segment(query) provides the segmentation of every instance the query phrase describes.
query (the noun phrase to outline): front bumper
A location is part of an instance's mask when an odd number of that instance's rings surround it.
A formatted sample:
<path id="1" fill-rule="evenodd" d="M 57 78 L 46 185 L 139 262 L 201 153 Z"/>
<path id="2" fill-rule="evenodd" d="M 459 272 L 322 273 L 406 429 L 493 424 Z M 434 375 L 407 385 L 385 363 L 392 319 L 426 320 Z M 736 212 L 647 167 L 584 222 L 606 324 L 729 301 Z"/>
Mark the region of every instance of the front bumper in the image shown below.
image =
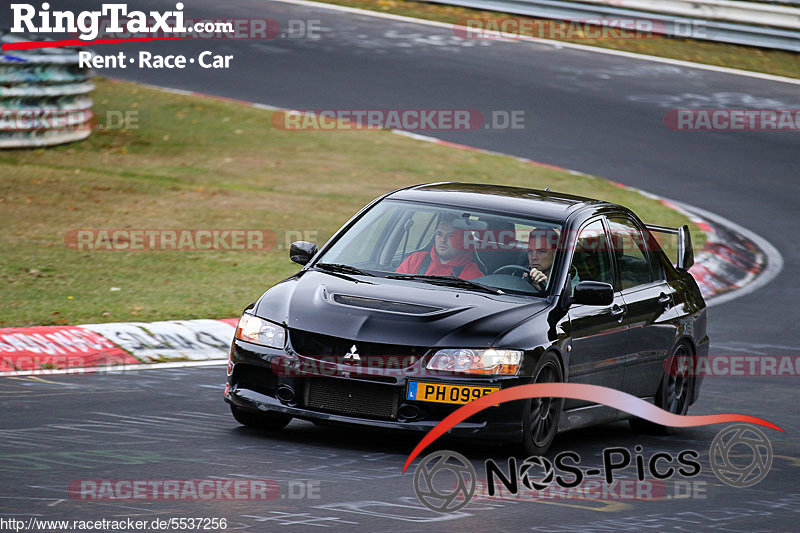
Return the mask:
<path id="1" fill-rule="evenodd" d="M 410 380 L 438 383 L 487 386 L 505 388 L 528 382 L 518 376 L 451 376 L 433 375 L 422 370 L 422 360 L 404 369 L 372 369 L 368 372 L 359 372 L 358 367 L 306 358 L 287 351 L 267 348 L 236 339 L 231 347 L 225 401 L 241 408 L 255 411 L 284 413 L 303 420 L 368 426 L 426 433 L 461 405 L 406 400 L 406 388 Z M 523 401 L 515 401 L 488 408 L 456 425 L 448 434 L 458 437 L 469 437 L 499 441 L 520 441 L 522 437 L 522 421 Z"/>

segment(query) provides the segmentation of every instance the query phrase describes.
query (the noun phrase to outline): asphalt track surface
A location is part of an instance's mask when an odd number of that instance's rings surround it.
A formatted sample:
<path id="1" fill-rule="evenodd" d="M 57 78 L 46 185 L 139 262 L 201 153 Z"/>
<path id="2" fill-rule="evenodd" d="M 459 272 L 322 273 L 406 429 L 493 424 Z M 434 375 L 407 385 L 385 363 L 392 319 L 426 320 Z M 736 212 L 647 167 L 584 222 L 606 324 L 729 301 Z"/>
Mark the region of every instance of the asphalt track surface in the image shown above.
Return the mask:
<path id="1" fill-rule="evenodd" d="M 769 476 L 753 487 L 738 489 L 721 484 L 708 467 L 708 447 L 721 426 L 686 429 L 666 437 L 638 435 L 622 422 L 560 435 L 548 456 L 569 450 L 580 453 L 583 467 L 599 466 L 603 447 L 642 445 L 644 455 L 692 449 L 700 451 L 705 498 L 637 500 L 474 501 L 457 513 L 439 515 L 419 505 L 412 488 L 412 472 L 401 474 L 402 464 L 418 440 L 393 433 L 324 427 L 296 421 L 279 434 L 269 435 L 237 426 L 222 399 L 223 367 L 139 371 L 126 374 L 3 379 L 0 383 L 0 517 L 83 520 L 105 518 L 226 517 L 230 529 L 295 531 L 345 529 L 354 531 L 525 530 L 574 531 L 783 531 L 796 530 L 800 507 L 797 378 L 707 378 L 691 415 L 732 412 L 764 417 L 785 429 L 785 434 L 766 429 L 776 455 Z M 600 175 L 709 210 L 730 219 L 768 239 L 779 250 L 785 263 L 781 275 L 759 290 L 710 309 L 710 330 L 713 354 L 784 355 L 800 354 L 800 333 L 796 330 L 799 264 L 800 137 L 795 133 L 756 132 L 704 133 L 673 132 L 663 125 L 668 108 L 800 108 L 800 86 L 535 43 L 458 40 L 451 30 L 296 5 L 252 0 L 231 2 L 193 1 L 186 11 L 189 17 L 277 19 L 285 29 L 288 19 L 319 20 L 324 31 L 321 39 L 277 39 L 269 41 L 193 41 L 99 48 L 98 52 L 198 53 L 203 50 L 236 56 L 229 70 L 109 70 L 111 76 L 291 108 L 442 108 L 525 111 L 526 129 L 506 131 L 437 132 L 440 138 Z M 208 502 L 78 501 L 68 497 L 65 487 L 75 479 L 193 479 L 235 476 L 277 480 L 284 497 L 270 501 Z M 479 467 L 488 456 L 502 462 L 514 450 L 472 442 L 443 441 L 431 448 L 458 450 Z M 170 9 L 171 2 L 139 2 L 136 9 Z M 315 498 L 295 498 L 302 482 L 309 482 Z M 71 1 L 69 9 L 96 9 L 100 3 Z M 440 179 L 459 179 L 444 172 Z"/>

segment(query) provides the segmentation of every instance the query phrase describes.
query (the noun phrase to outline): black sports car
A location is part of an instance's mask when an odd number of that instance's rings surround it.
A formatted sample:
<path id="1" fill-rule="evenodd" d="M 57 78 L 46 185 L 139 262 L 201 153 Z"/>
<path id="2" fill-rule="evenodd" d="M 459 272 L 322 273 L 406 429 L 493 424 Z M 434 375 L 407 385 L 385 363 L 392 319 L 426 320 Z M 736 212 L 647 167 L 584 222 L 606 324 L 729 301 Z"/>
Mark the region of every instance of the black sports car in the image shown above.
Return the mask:
<path id="1" fill-rule="evenodd" d="M 644 225 L 631 211 L 616 204 L 547 191 L 477 184 L 441 183 L 404 188 L 380 197 L 361 210 L 321 248 L 305 241 L 292 244 L 291 259 L 304 266 L 298 273 L 272 287 L 242 314 L 231 349 L 225 397 L 240 424 L 274 430 L 282 428 L 294 417 L 317 422 L 345 423 L 426 432 L 463 403 L 502 388 L 528 383 L 560 381 L 601 385 L 642 397 L 671 412 L 683 415 L 698 396 L 701 378 L 688 375 L 679 356 L 706 357 L 708 352 L 706 304 L 688 269 L 694 261 L 687 226 L 677 229 Z M 529 455 L 545 453 L 557 432 L 630 417 L 611 408 L 562 399 L 531 399 L 505 403 L 478 413 L 454 428 L 451 434 L 521 442 Z M 658 242 L 675 241 L 675 266 Z M 660 429 L 634 418 L 634 427 Z"/>

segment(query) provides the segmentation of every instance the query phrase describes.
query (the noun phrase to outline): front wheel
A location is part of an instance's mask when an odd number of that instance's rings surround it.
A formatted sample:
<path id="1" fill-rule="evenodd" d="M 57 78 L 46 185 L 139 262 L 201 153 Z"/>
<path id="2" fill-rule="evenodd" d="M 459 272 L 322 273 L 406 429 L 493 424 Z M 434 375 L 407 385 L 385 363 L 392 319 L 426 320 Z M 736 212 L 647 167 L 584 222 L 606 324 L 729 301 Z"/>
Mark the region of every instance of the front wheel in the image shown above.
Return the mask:
<path id="1" fill-rule="evenodd" d="M 526 405 L 523 411 L 523 449 L 529 455 L 543 455 L 550 447 L 557 433 L 559 419 L 563 408 L 564 398 L 532 398 L 526 401 Z M 560 361 L 554 353 L 548 352 L 541 357 L 534 369 L 532 383 L 556 383 L 563 382 L 563 373 Z"/>
<path id="2" fill-rule="evenodd" d="M 234 419 L 241 424 L 247 427 L 271 431 L 276 431 L 285 427 L 292 420 L 292 416 L 282 413 L 271 412 L 263 413 L 243 409 L 234 405 L 230 405 Z"/>
<path id="3" fill-rule="evenodd" d="M 655 404 L 662 409 L 673 414 L 683 415 L 687 414 L 694 383 L 690 370 L 689 360 L 692 356 L 689 348 L 684 344 L 680 344 L 667 360 L 669 371 L 665 371 L 655 399 Z M 657 424 L 638 418 L 633 418 L 628 420 L 630 425 L 636 431 L 663 435 L 672 433 L 675 429 Z"/>

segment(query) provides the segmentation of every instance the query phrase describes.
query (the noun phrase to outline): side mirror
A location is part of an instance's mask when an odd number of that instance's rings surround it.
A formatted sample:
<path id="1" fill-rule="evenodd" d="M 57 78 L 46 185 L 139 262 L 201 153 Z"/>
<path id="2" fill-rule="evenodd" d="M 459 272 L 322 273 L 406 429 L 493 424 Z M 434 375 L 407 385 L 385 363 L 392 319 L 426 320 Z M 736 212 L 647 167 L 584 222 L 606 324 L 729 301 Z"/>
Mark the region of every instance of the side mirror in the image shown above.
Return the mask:
<path id="1" fill-rule="evenodd" d="M 289 254 L 292 261 L 301 265 L 306 265 L 317 252 L 317 244 L 305 241 L 296 241 L 291 244 Z"/>
<path id="2" fill-rule="evenodd" d="M 572 304 L 578 304 L 602 306 L 611 305 L 614 300 L 614 290 L 611 284 L 593 281 L 581 281 L 575 287 L 573 293 Z"/>

